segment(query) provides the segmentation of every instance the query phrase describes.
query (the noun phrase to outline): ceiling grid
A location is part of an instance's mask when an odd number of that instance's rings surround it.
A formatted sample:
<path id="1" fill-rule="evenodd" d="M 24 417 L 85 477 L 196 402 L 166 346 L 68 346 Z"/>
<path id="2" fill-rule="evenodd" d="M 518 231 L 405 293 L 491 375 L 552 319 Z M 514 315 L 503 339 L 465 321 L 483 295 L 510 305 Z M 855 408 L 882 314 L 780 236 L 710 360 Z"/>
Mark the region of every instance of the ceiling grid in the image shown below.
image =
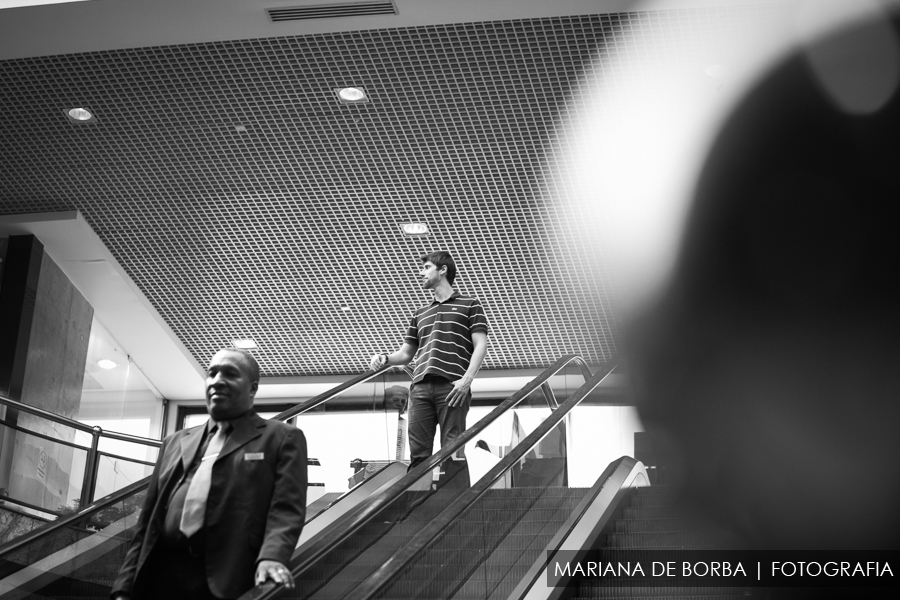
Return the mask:
<path id="1" fill-rule="evenodd" d="M 418 282 L 419 255 L 434 249 L 450 250 L 460 264 L 459 288 L 482 299 L 492 330 L 486 369 L 541 368 L 569 351 L 597 364 L 618 353 L 620 345 L 605 264 L 587 255 L 588 246 L 564 234 L 573 215 L 556 205 L 558 190 L 544 182 L 545 174 L 569 169 L 554 154 L 554 127 L 591 98 L 578 84 L 585 71 L 619 61 L 610 84 L 639 74 L 645 58 L 626 43 L 635 32 L 653 39 L 658 51 L 676 51 L 697 23 L 722 22 L 726 36 L 755 13 L 721 8 L 479 22 L 140 48 L 0 61 L 0 99 L 7 115 L 0 125 L 0 215 L 78 209 L 200 365 L 234 338 L 252 338 L 265 376 L 343 375 L 362 371 L 372 353 L 397 347 L 413 310 L 430 298 Z M 364 88 L 370 101 L 359 105 L 340 104 L 333 90 L 350 85 Z M 63 109 L 83 105 L 98 116 L 95 124 L 69 124 Z M 399 223 L 426 222 L 433 233 L 420 238 L 402 236 Z"/>

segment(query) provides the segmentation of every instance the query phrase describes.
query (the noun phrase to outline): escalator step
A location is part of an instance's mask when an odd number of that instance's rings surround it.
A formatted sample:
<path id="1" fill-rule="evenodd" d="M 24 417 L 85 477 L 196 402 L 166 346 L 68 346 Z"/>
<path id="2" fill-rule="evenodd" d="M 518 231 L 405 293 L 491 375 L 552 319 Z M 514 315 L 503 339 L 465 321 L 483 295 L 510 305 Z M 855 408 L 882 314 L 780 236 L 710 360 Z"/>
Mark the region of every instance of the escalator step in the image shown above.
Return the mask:
<path id="1" fill-rule="evenodd" d="M 530 495 L 536 497 L 548 495 L 564 496 L 574 494 L 583 493 L 590 488 L 576 487 L 557 487 L 535 486 L 533 487 L 497 488 L 492 488 L 486 491 L 483 497 L 502 496 L 517 496 L 521 497 Z"/>
<path id="2" fill-rule="evenodd" d="M 524 520 L 538 522 L 542 522 L 554 517 L 560 510 L 560 506 L 552 508 L 531 508 L 524 515 L 522 508 L 512 508 L 501 510 L 470 510 L 461 522 L 483 521 L 488 522 L 500 522 L 515 523 Z"/>
<path id="3" fill-rule="evenodd" d="M 656 518 L 619 519 L 615 523 L 615 533 L 641 533 L 675 531 L 696 531 L 702 527 L 701 523 L 695 519 L 685 518 Z"/>
<path id="4" fill-rule="evenodd" d="M 661 531 L 663 532 L 631 533 L 624 534 L 614 533 L 607 536 L 606 547 L 621 549 L 695 549 L 706 548 L 710 546 L 709 533 L 701 531 Z"/>
<path id="5" fill-rule="evenodd" d="M 679 505 L 678 497 L 669 488 L 659 486 L 647 488 L 639 488 L 633 492 L 621 518 L 614 523 L 614 532 L 606 536 L 605 549 L 660 550 L 707 549 L 729 547 L 730 540 L 725 534 Z M 626 581 L 611 585 L 596 577 L 587 577 L 572 583 L 569 592 L 572 599 L 645 600 L 658 600 L 662 598 L 678 598 L 684 600 L 745 600 L 744 588 L 679 587 L 673 588 L 630 585 Z"/>
<path id="6" fill-rule="evenodd" d="M 642 506 L 638 507 L 632 506 L 624 508 L 623 518 L 628 519 L 650 519 L 654 518 L 669 519 L 689 518 L 688 511 L 681 507 L 677 506 Z"/>
<path id="7" fill-rule="evenodd" d="M 631 499 L 630 507 L 670 507 L 677 506 L 677 500 L 674 495 L 666 494 L 658 494 L 652 495 L 648 494 L 644 495 L 635 494 Z"/>
<path id="8" fill-rule="evenodd" d="M 523 502 L 537 509 L 555 509 L 564 504 L 569 504 L 576 505 L 580 501 L 582 497 L 563 497 L 554 496 L 535 499 L 531 498 L 526 499 L 516 498 L 498 498 L 476 502 L 467 512 L 475 510 L 521 510 Z"/>
<path id="9" fill-rule="evenodd" d="M 635 488 L 635 495 L 658 495 L 662 494 L 673 495 L 677 493 L 675 489 L 671 486 L 665 485 L 655 485 L 649 486 Z"/>

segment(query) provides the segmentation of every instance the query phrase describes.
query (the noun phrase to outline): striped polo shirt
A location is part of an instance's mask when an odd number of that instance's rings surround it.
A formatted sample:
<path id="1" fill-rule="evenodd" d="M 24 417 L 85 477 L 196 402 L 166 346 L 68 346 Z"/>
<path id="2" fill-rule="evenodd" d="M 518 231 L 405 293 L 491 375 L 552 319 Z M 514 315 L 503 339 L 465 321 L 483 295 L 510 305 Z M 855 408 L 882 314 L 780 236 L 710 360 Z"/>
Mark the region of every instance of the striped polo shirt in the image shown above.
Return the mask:
<path id="1" fill-rule="evenodd" d="M 404 341 L 419 348 L 413 382 L 421 381 L 428 374 L 444 377 L 452 382 L 463 377 L 469 366 L 474 347 L 471 333 L 478 331 L 488 332 L 487 321 L 483 308 L 476 298 L 462 296 L 455 290 L 450 297 L 443 302 L 433 301 L 430 305 L 418 309 L 412 317 Z"/>

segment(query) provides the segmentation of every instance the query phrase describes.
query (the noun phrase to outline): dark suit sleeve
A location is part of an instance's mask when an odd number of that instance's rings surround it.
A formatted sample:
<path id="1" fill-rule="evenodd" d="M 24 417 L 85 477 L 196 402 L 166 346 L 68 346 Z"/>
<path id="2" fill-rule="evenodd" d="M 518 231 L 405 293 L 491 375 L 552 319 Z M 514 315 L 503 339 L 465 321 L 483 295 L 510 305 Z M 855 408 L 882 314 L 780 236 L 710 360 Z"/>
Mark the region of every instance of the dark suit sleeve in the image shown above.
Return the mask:
<path id="1" fill-rule="evenodd" d="M 267 517 L 264 538 L 257 560 L 274 560 L 288 565 L 305 522 L 307 481 L 307 450 L 305 437 L 300 429 L 291 427 L 283 439 L 278 451 L 274 487 Z"/>
<path id="2" fill-rule="evenodd" d="M 120 569 L 111 591 L 111 598 L 115 598 L 119 594 L 133 595 L 133 589 L 138 563 L 149 522 L 159 496 L 158 492 L 160 467 L 162 463 L 168 440 L 164 440 L 158 454 L 158 460 L 150 479 L 149 484 L 142 508 L 123 564 Z"/>

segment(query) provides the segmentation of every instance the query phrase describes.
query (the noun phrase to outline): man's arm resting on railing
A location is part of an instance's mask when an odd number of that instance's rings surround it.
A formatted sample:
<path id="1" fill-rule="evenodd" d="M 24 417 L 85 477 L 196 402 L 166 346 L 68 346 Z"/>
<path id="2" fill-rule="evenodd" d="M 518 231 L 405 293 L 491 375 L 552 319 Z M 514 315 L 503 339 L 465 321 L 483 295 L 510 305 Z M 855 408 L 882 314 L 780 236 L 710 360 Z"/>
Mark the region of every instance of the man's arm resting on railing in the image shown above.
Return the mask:
<path id="1" fill-rule="evenodd" d="M 387 354 L 386 353 L 373 355 L 370 361 L 370 369 L 375 370 L 379 369 L 387 365 L 400 366 L 408 364 L 416 354 L 417 347 L 405 342 L 395 353 Z"/>

